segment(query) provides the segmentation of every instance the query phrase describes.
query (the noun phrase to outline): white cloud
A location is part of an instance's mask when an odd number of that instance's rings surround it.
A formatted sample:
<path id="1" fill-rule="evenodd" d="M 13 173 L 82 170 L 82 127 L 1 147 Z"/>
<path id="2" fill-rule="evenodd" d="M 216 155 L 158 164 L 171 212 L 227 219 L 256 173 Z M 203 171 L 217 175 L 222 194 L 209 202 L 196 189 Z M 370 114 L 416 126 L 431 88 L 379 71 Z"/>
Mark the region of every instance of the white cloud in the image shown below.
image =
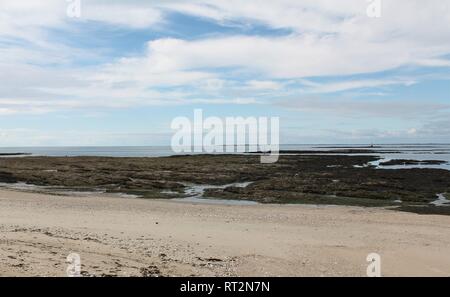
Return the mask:
<path id="1" fill-rule="evenodd" d="M 18 37 L 30 37 L 34 34 L 38 34 L 38 29 L 55 28 L 60 28 L 74 21 L 95 21 L 135 28 L 147 28 L 163 21 L 162 12 L 147 1 L 122 1 L 112 0 L 108 1 L 98 0 L 81 0 L 81 13 L 80 18 L 72 18 L 68 16 L 67 11 L 70 3 L 64 0 L 29 1 L 23 0 L 0 0 L 0 35 L 8 35 Z"/>
<path id="2" fill-rule="evenodd" d="M 417 62 L 417 65 L 421 66 L 434 67 L 450 67 L 450 60 L 442 59 L 425 59 L 427 60 L 422 60 Z"/>
<path id="3" fill-rule="evenodd" d="M 417 129 L 416 128 L 412 128 L 407 131 L 407 132 L 409 135 L 413 135 L 417 134 Z"/>
<path id="4" fill-rule="evenodd" d="M 250 1 L 230 0 L 193 0 L 188 2 L 179 0 L 177 1 L 168 1 L 161 5 L 180 12 L 200 16 L 222 22 L 260 23 L 272 28 L 290 29 L 296 32 L 333 33 L 352 35 L 359 39 L 366 38 L 385 40 L 390 34 L 394 37 L 404 36 L 415 37 L 439 40 L 444 32 L 448 34 L 449 30 L 447 25 L 450 20 L 450 5 L 447 1 L 435 0 L 430 0 L 425 3 L 420 0 L 408 0 L 382 1 L 382 19 L 370 19 L 366 13 L 369 2 L 362 0 L 341 0 L 337 2 L 333 0 L 304 0 L 300 1 L 282 0 L 273 1 L 269 0 Z"/>
<path id="5" fill-rule="evenodd" d="M 412 44 L 411 41 L 398 38 L 392 39 L 389 43 L 383 42 L 374 42 L 362 39 L 355 39 L 351 40 L 341 36 L 333 36 L 321 37 L 308 34 L 306 35 L 292 35 L 280 37 L 239 36 L 212 38 L 190 41 L 168 38 L 155 40 L 150 42 L 147 56 L 139 58 L 121 60 L 109 66 L 108 75 L 112 79 L 122 81 L 124 77 L 129 77 L 136 73 L 167 73 L 172 72 L 181 73 L 186 77 L 190 73 L 194 75 L 193 79 L 204 78 L 207 74 L 221 68 L 224 70 L 237 68 L 250 74 L 254 73 L 268 78 L 287 79 L 320 76 L 340 76 L 379 72 L 420 63 L 427 59 L 432 59 L 450 52 L 450 42 L 439 46 L 430 44 Z M 137 79 L 141 77 L 148 78 L 148 76 L 137 75 Z M 102 79 L 108 79 L 105 75 Z"/>
<path id="6" fill-rule="evenodd" d="M 366 14 L 368 2 L 359 0 L 343 0 L 338 3 L 334 0 L 275 1 L 263 0 L 257 2 L 257 9 L 254 1 L 218 0 L 195 0 L 188 3 L 184 1 L 170 1 L 162 6 L 180 12 L 207 18 L 220 22 L 240 22 L 244 24 L 263 24 L 271 28 L 292 30 L 292 35 L 283 37 L 239 36 L 201 40 L 192 42 L 185 42 L 178 40 L 164 41 L 164 47 L 157 42 L 153 44 L 157 54 L 165 59 L 176 59 L 180 65 L 188 67 L 221 67 L 232 66 L 262 73 L 269 77 L 284 78 L 337 75 L 346 75 L 377 72 L 408 65 L 439 66 L 448 66 L 448 61 L 438 58 L 450 52 L 450 5 L 448 1 L 433 0 L 425 2 L 418 0 L 383 1 L 382 19 L 370 19 Z M 185 65 L 187 60 L 193 65 Z"/>
<path id="7" fill-rule="evenodd" d="M 134 28 L 140 29 L 141 28 L 148 28 L 162 22 L 163 18 L 161 11 L 150 6 L 143 4 L 139 5 L 131 3 L 127 3 L 127 1 L 122 1 L 118 3 L 111 2 L 99 2 L 101 3 L 87 2 L 83 6 L 80 21 L 95 21 Z"/>
<path id="8" fill-rule="evenodd" d="M 56 131 L 49 129 L 38 129 L 16 128 L 14 129 L 0 129 L 0 145 L 3 147 L 21 147 L 20 152 L 26 153 L 32 151 L 26 148 L 29 147 L 62 146 L 114 146 L 118 144 L 126 143 L 131 146 L 136 145 L 162 145 L 170 142 L 171 135 L 170 130 L 153 133 L 113 132 L 106 132 L 84 131 L 74 130 Z M 41 153 L 45 153 L 45 148 L 40 148 Z"/>
<path id="9" fill-rule="evenodd" d="M 221 22 L 258 22 L 274 28 L 289 28 L 301 32 L 307 31 L 320 32 L 326 31 L 333 32 L 338 29 L 336 26 L 338 17 L 344 18 L 365 13 L 367 4 L 363 1 L 345 0 L 341 0 L 338 5 L 336 1 L 310 0 L 295 1 L 283 0 L 272 1 L 268 0 L 252 1 L 224 0 L 196 0 L 188 2 L 182 1 L 170 1 L 161 6 L 180 12 L 212 19 Z"/>
<path id="10" fill-rule="evenodd" d="M 275 81 L 265 81 L 251 80 L 246 83 L 246 87 L 253 90 L 278 90 L 282 88 L 283 86 L 284 85 L 280 83 Z"/>
<path id="11" fill-rule="evenodd" d="M 388 118 L 417 119 L 432 118 L 440 114 L 447 114 L 450 110 L 450 104 L 425 102 L 425 100 L 393 100 L 355 99 L 337 98 L 333 99 L 318 97 L 309 97 L 305 98 L 299 98 L 276 102 L 276 104 L 290 109 L 310 113 L 323 114 L 349 118 L 366 118 L 370 117 L 375 119 Z"/>
<path id="12" fill-rule="evenodd" d="M 337 82 L 319 84 L 321 83 L 315 83 L 312 87 L 307 88 L 306 93 L 333 93 L 356 89 L 367 88 L 374 88 L 378 87 L 398 85 L 408 86 L 415 85 L 416 81 L 409 79 L 372 79 L 368 80 L 352 80 Z"/>
<path id="13" fill-rule="evenodd" d="M 229 83 L 225 80 L 221 79 L 207 79 L 199 82 L 198 87 L 205 90 L 212 91 L 218 91 L 224 88 L 227 83 Z"/>
<path id="14" fill-rule="evenodd" d="M 194 103 L 215 104 L 234 104 L 241 105 L 256 104 L 260 103 L 254 98 L 238 98 L 226 99 L 220 98 L 218 99 L 193 99 L 189 100 L 189 102 Z"/>
<path id="15" fill-rule="evenodd" d="M 82 15 L 80 20 L 69 19 L 66 14 L 67 2 L 62 0 L 49 0 L 42 2 L 14 0 L 0 0 L 0 41 L 19 40 L 31 43 L 0 43 L 0 77 L 4 83 L 0 88 L 0 107 L 3 115 L 22 111 L 41 112 L 63 108 L 125 107 L 155 104 L 176 104 L 199 100 L 206 102 L 259 102 L 258 98 L 249 100 L 251 91 L 271 91 L 281 93 L 290 80 L 300 81 L 308 93 L 330 93 L 365 88 L 376 88 L 393 85 L 409 85 L 416 82 L 416 78 L 347 79 L 343 76 L 392 70 L 404 66 L 449 67 L 449 61 L 442 57 L 450 54 L 450 2 L 434 0 L 429 1 L 409 0 L 384 1 L 382 19 L 369 19 L 366 14 L 367 2 L 360 0 L 343 0 L 338 3 L 334 0 L 275 1 L 197 0 L 189 1 L 108 1 L 96 0 L 82 1 Z M 140 56 L 128 57 L 111 61 L 107 64 L 88 68 L 69 66 L 81 57 L 102 55 L 94 49 L 83 50 L 66 46 L 48 37 L 47 28 L 66 30 L 80 22 L 101 22 L 113 28 L 117 26 L 133 29 L 151 28 L 166 21 L 164 17 L 172 11 L 203 17 L 216 22 L 254 26 L 264 25 L 272 29 L 285 29 L 291 32 L 281 36 L 265 35 L 223 35 L 187 40 L 171 38 L 161 38 L 147 42 L 147 52 Z M 337 82 L 322 84 L 308 82 L 305 77 L 341 77 Z M 208 100 L 207 92 L 229 92 L 230 98 L 219 96 Z M 18 105 L 11 104 L 11 100 L 17 100 Z"/>

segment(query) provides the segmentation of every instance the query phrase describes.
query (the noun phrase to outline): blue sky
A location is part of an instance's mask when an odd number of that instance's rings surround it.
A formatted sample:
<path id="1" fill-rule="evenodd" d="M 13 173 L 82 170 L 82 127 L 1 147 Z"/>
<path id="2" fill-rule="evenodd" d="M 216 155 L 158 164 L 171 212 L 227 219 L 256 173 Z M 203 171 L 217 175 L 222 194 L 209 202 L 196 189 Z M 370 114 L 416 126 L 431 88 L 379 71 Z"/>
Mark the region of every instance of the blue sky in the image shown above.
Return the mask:
<path id="1" fill-rule="evenodd" d="M 273 1 L 265 0 L 119 1 L 81 0 L 81 17 L 70 18 L 66 9 L 77 1 L 53 0 L 40 1 L 0 0 L 0 146 L 101 145 L 169 145 L 172 133 L 169 123 L 177 116 L 193 117 L 193 109 L 202 108 L 206 116 L 280 116 L 282 143 L 357 143 L 450 142 L 450 5 L 448 1 L 382 0 L 381 18 L 367 16 L 368 0 L 331 0 Z"/>

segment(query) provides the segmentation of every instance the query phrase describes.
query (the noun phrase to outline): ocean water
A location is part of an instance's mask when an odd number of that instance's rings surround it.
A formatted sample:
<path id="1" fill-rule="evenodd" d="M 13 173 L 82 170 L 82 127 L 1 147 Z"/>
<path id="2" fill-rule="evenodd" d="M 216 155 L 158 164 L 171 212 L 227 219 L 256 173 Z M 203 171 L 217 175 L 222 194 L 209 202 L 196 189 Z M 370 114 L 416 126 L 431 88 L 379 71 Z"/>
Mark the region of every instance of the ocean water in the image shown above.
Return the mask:
<path id="1" fill-rule="evenodd" d="M 445 169 L 450 171 L 450 144 L 389 144 L 385 145 L 374 145 L 373 148 L 368 145 L 330 145 L 308 146 L 301 146 L 301 147 L 317 151 L 346 149 L 354 149 L 373 150 L 384 151 L 381 153 L 369 153 L 350 154 L 353 155 L 367 155 L 380 157 L 381 159 L 370 164 L 375 166 L 380 169 L 400 169 L 423 168 Z M 400 159 L 405 160 L 428 161 L 443 161 L 447 163 L 437 165 L 402 165 L 382 166 L 380 163 Z M 295 146 L 289 146 L 288 150 L 291 150 Z"/>
<path id="2" fill-rule="evenodd" d="M 372 164 L 380 168 L 389 169 L 424 168 L 438 168 L 450 170 L 450 144 L 398 144 L 376 145 L 372 148 L 368 144 L 354 145 L 335 144 L 319 145 L 307 144 L 309 145 L 281 145 L 280 150 L 311 150 L 319 152 L 328 150 L 347 149 L 367 149 L 369 153 L 357 154 L 352 155 L 370 155 L 379 156 L 383 159 Z M 173 151 L 170 146 L 147 146 L 137 147 L 117 146 L 115 147 L 20 147 L 0 148 L 0 154 L 15 153 L 26 153 L 35 156 L 94 156 L 117 157 L 159 157 L 177 155 Z M 438 160 L 445 161 L 447 164 L 436 165 L 379 166 L 379 163 L 396 159 L 404 159 L 421 161 L 428 160 Z M 370 153 L 371 148 L 372 149 L 385 151 L 382 153 Z"/>
<path id="3" fill-rule="evenodd" d="M 111 146 L 109 147 L 20 147 L 0 148 L 0 154 L 5 153 L 23 153 L 30 154 L 34 156 L 68 157 L 83 156 L 94 156 L 117 157 L 158 157 L 175 155 L 169 146 L 145 146 L 140 147 L 136 146 Z"/>

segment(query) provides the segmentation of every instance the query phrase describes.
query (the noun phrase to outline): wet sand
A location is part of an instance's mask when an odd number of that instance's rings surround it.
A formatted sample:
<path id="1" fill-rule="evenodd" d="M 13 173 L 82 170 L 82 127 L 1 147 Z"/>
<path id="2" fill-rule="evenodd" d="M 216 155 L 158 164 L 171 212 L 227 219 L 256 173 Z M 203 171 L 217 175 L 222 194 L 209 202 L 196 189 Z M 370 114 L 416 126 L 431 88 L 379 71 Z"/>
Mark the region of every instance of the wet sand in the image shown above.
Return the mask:
<path id="1" fill-rule="evenodd" d="M 65 197 L 5 190 L 0 190 L 0 276 L 66 276 L 66 256 L 74 252 L 81 255 L 83 275 L 106 276 L 339 276 L 365 276 L 367 267 L 366 256 L 370 253 L 379 253 L 382 260 L 381 267 L 383 276 L 450 276 L 450 217 L 430 215 L 424 216 L 379 208 L 273 205 L 251 205 L 247 206 L 198 204 L 160 200 L 151 200 L 110 197 Z"/>

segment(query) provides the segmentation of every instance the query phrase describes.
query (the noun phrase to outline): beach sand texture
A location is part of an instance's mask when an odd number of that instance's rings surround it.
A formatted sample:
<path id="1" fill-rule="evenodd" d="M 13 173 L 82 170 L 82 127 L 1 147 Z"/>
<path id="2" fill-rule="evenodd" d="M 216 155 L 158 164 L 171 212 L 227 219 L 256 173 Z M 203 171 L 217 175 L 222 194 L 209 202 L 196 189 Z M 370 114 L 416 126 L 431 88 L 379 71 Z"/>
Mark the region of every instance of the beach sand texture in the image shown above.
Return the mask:
<path id="1" fill-rule="evenodd" d="M 314 276 L 365 276 L 367 267 L 366 257 L 370 253 L 380 253 L 382 276 L 450 276 L 450 216 L 424 216 L 378 208 L 272 205 L 235 206 L 195 204 L 169 201 L 104 197 L 65 197 L 5 190 L 0 190 L 0 276 L 66 276 L 66 257 L 71 253 L 79 253 L 82 263 L 82 274 L 86 276 Z"/>

